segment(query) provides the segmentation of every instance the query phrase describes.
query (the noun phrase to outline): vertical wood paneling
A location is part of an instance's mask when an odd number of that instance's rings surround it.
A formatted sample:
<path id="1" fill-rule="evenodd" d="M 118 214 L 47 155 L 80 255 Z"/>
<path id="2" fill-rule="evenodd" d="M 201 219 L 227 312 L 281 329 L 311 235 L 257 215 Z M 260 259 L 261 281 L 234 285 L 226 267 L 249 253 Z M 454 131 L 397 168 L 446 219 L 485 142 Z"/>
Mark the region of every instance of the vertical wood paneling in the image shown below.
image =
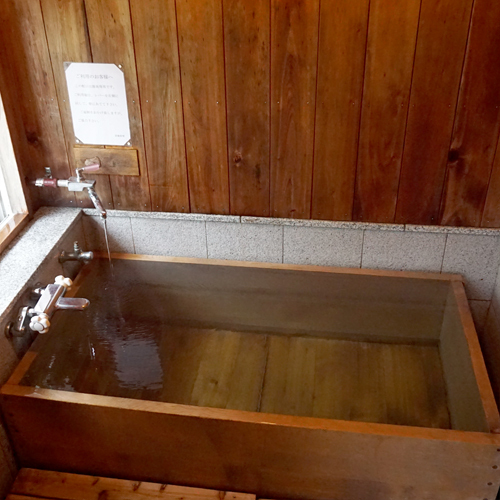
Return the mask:
<path id="1" fill-rule="evenodd" d="M 153 210 L 166 211 L 189 212 L 189 201 L 182 105 L 175 5 L 175 0 L 130 0 L 139 85 L 141 95 L 143 124 L 148 165 L 155 165 L 149 172 Z"/>
<path id="2" fill-rule="evenodd" d="M 459 99 L 451 147 L 449 154 L 441 211 L 441 223 L 447 225 L 480 226 L 500 126 L 500 68 L 499 59 L 500 37 L 500 2 L 493 0 L 476 0 L 474 4 L 464 71 L 460 88 Z"/>
<path id="3" fill-rule="evenodd" d="M 318 219 L 351 220 L 358 145 L 359 124 L 364 70 L 369 0 L 340 0 L 338 1 L 326 1 L 321 3 L 319 44 L 317 99 L 313 189 L 312 202 L 312 217 Z"/>
<path id="4" fill-rule="evenodd" d="M 354 219 L 367 221 L 390 222 L 394 221 L 410 88 L 420 6 L 420 0 L 371 0 L 367 47 L 367 52 L 361 120 L 354 206 Z"/>
<path id="5" fill-rule="evenodd" d="M 179 44 L 188 169 L 191 212 L 229 214 L 229 197 L 227 151 L 226 111 L 223 40 L 222 4 L 220 0 L 198 0 L 195 7 L 190 0 L 176 0 L 179 37 Z"/>
<path id="6" fill-rule="evenodd" d="M 317 65 L 319 0 L 272 0 L 271 7 L 271 215 L 277 217 L 310 218 L 314 137 L 315 102 Z"/>
<path id="7" fill-rule="evenodd" d="M 145 154 L 138 86 L 132 34 L 130 10 L 128 0 L 85 0 L 86 12 L 92 52 L 94 62 L 107 63 L 114 63 L 121 66 L 125 76 L 132 145 L 138 149 L 140 172 L 140 177 L 112 176 L 110 178 L 115 209 L 143 210 L 150 210 L 151 206 L 147 167 Z"/>
<path id="8" fill-rule="evenodd" d="M 492 172 L 490 180 L 484 209 L 483 213 L 481 226 L 484 227 L 496 228 L 500 227 L 500 138 L 499 140 L 496 149 Z"/>
<path id="9" fill-rule="evenodd" d="M 421 12 L 408 119 L 398 200 L 396 221 L 401 223 L 436 224 L 438 220 L 443 183 L 458 94 L 473 0 L 422 0 Z"/>
<path id="10" fill-rule="evenodd" d="M 73 152 L 73 147 L 76 143 L 74 133 L 64 67 L 64 62 L 92 62 L 89 40 L 87 31 L 84 0 L 67 0 L 63 3 L 59 0 L 41 0 L 42 10 L 57 94 L 67 152 L 72 172 L 76 169 L 76 163 Z M 86 177 L 97 179 L 96 190 L 105 208 L 113 208 L 109 175 L 90 176 Z M 86 193 L 75 193 L 77 206 L 92 207 L 94 206 Z"/>
<path id="11" fill-rule="evenodd" d="M 43 175 L 45 166 L 51 166 L 54 175 L 66 179 L 74 168 L 73 147 L 75 143 L 63 62 L 88 61 L 121 64 L 125 75 L 133 146 L 138 148 L 141 176 L 96 176 L 98 193 L 107 207 L 142 210 L 156 210 L 322 219 L 500 227 L 500 152 L 496 153 L 500 130 L 500 3 L 495 0 L 197 0 L 3 0 L 0 10 L 0 85 L 20 169 L 28 180 Z M 30 186 L 31 205 L 89 206 L 88 196 Z"/>
<path id="12" fill-rule="evenodd" d="M 269 147 L 270 105 L 270 0 L 258 0 L 254 2 L 243 0 L 223 0 L 224 12 L 225 54 L 226 76 L 227 115 L 238 119 L 228 120 L 228 155 L 230 186 L 230 199 L 231 213 L 240 215 L 269 216 L 269 173 L 270 151 Z"/>
<path id="13" fill-rule="evenodd" d="M 37 188 L 30 184 L 35 178 L 45 176 L 44 167 L 50 167 L 54 177 L 67 178 L 70 173 L 56 93 L 40 4 L 39 0 L 27 0 L 20 2 L 16 0 L 4 0 L 0 7 L 0 44 L 1 48 L 0 63 L 2 65 L 3 81 L 9 85 L 9 91 L 3 92 L 8 115 L 16 112 L 25 134 L 14 136 L 21 142 L 16 147 L 16 151 L 20 152 L 21 170 L 27 178 L 31 201 L 34 207 L 42 205 L 64 205 L 75 206 L 75 195 L 63 189 Z"/>

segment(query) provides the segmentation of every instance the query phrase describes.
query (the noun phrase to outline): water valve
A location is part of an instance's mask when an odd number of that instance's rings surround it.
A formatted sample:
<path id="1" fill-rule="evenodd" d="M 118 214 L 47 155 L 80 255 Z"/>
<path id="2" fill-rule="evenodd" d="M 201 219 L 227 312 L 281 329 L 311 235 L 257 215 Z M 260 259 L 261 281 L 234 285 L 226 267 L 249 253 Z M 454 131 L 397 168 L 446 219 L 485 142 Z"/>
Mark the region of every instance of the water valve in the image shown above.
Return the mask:
<path id="1" fill-rule="evenodd" d="M 81 298 L 68 298 L 64 297 L 65 293 L 73 285 L 72 280 L 61 275 L 55 278 L 54 284 L 50 284 L 43 288 L 39 287 L 33 291 L 38 298 L 34 307 L 25 306 L 20 309 L 18 315 L 16 323 L 10 321 L 6 326 L 5 333 L 8 338 L 15 336 L 21 336 L 28 325 L 31 330 L 42 334 L 48 332 L 51 326 L 50 319 L 57 310 L 80 311 L 86 310 L 90 303 L 87 299 Z"/>
<path id="2" fill-rule="evenodd" d="M 42 334 L 48 332 L 50 327 L 50 323 L 49 316 L 43 312 L 39 314 L 32 317 L 29 325 L 32 330 Z"/>
<path id="3" fill-rule="evenodd" d="M 69 289 L 72 285 L 73 284 L 71 279 L 63 276 L 64 275 L 58 275 L 55 279 L 54 284 L 63 286 L 67 289 Z"/>

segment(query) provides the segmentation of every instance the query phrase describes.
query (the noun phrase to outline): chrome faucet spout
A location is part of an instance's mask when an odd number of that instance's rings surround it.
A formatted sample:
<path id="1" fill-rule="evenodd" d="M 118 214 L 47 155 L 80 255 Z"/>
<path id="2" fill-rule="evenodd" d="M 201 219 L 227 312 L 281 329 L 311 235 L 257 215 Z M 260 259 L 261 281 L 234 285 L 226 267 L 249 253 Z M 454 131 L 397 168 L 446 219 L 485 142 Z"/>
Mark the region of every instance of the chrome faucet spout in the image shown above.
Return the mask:
<path id="1" fill-rule="evenodd" d="M 39 178 L 35 180 L 34 184 L 38 187 L 64 187 L 73 192 L 81 192 L 86 190 L 93 204 L 98 211 L 101 218 L 105 219 L 107 214 L 95 190 L 96 180 L 87 180 L 84 175 L 85 172 L 93 172 L 99 170 L 100 166 L 100 162 L 98 158 L 95 159 L 87 160 L 85 166 L 76 169 L 76 177 L 71 177 L 67 179 L 56 179 L 51 177 Z M 50 172 L 50 169 L 46 169 Z"/>
<path id="2" fill-rule="evenodd" d="M 102 219 L 106 219 L 107 215 L 107 213 L 102 204 L 98 196 L 93 187 L 91 188 L 87 188 L 87 191 L 91 200 L 98 211 L 101 218 Z"/>

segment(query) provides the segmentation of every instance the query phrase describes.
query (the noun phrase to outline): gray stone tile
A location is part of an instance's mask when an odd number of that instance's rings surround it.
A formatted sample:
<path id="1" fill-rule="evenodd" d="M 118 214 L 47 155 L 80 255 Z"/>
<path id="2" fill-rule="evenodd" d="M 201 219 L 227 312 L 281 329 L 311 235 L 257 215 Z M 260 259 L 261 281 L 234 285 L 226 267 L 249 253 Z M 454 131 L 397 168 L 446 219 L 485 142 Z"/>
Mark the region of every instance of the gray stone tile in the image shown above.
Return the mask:
<path id="1" fill-rule="evenodd" d="M 242 216 L 241 219 L 241 223 L 246 224 L 254 224 L 275 225 L 284 226 L 307 227 L 338 229 L 347 229 L 356 230 L 367 229 L 385 231 L 404 231 L 406 227 L 402 224 L 378 223 L 343 221 L 332 221 L 324 220 L 302 219 L 280 218 L 266 217 Z"/>
<path id="2" fill-rule="evenodd" d="M 496 236 L 500 236 L 500 230 L 496 229 L 469 227 L 441 226 L 435 225 L 436 226 L 426 225 L 419 225 L 405 224 L 405 231 L 412 232 L 429 232 L 433 233 L 454 234 L 484 235 Z"/>
<path id="3" fill-rule="evenodd" d="M 10 304 L 16 300 L 26 285 L 45 260 L 47 256 L 62 240 L 81 216 L 81 210 L 70 208 L 42 208 L 35 215 L 34 219 L 28 226 L 9 246 L 0 256 L 0 282 L 2 286 L 2 292 L 0 296 L 0 314 L 8 308 Z"/>
<path id="4" fill-rule="evenodd" d="M 440 272 L 445 247 L 446 235 L 442 234 L 422 233 L 365 231 L 363 249 L 362 268 L 400 270 Z"/>
<path id="5" fill-rule="evenodd" d="M 206 222 L 208 258 L 264 262 L 282 262 L 283 232 L 282 228 L 278 226 L 254 224 L 230 224 L 218 222 Z"/>
<path id="6" fill-rule="evenodd" d="M 496 311 L 499 316 L 500 316 L 500 272 L 498 272 L 493 292 L 491 300 L 492 300 L 492 306 Z"/>
<path id="7" fill-rule="evenodd" d="M 134 253 L 134 244 L 133 240 L 131 222 L 129 218 L 108 218 L 106 223 L 107 225 L 109 245 L 111 252 Z M 84 215 L 83 222 L 88 250 L 107 251 L 103 223 L 100 217 Z"/>
<path id="8" fill-rule="evenodd" d="M 108 218 L 123 217 L 145 219 L 161 219 L 174 220 L 197 221 L 212 221 L 234 223 L 240 223 L 240 216 L 211 214 L 187 213 L 165 212 L 152 212 L 138 211 L 116 210 L 108 210 L 107 212 Z M 99 216 L 97 210 L 93 209 L 83 209 L 84 213 L 91 216 Z"/>
<path id="9" fill-rule="evenodd" d="M 136 254 L 207 258 L 207 250 L 205 228 L 205 222 L 197 221 L 174 220 L 162 219 L 143 219 L 133 218 L 131 221 Z"/>
<path id="10" fill-rule="evenodd" d="M 490 305 L 490 301 L 476 300 L 469 300 L 469 304 L 476 329 L 478 333 L 482 332 L 484 329 Z"/>
<path id="11" fill-rule="evenodd" d="M 320 265 L 344 267 L 360 267 L 363 235 L 363 230 L 318 228 L 310 227 L 284 226 L 283 259 L 285 263 Z"/>
<path id="12" fill-rule="evenodd" d="M 500 261 L 500 239 L 497 237 L 477 235 L 448 234 L 447 239 L 446 248 L 443 263 L 442 271 L 462 274 L 465 280 L 468 299 L 488 300 L 492 297 Z"/>

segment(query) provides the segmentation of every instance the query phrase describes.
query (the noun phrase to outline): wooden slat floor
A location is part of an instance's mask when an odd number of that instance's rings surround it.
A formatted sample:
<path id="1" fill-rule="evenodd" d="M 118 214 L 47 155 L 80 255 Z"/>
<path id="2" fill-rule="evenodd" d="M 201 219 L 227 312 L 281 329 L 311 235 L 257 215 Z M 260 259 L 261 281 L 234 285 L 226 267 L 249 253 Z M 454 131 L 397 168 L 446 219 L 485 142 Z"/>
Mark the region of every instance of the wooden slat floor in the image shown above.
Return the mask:
<path id="1" fill-rule="evenodd" d="M 255 495 L 243 493 L 229 492 L 164 484 L 117 479 L 23 468 L 19 473 L 6 500 L 28 500 L 32 499 L 69 500 L 134 500 L 157 499 L 180 500 L 255 500 Z"/>

